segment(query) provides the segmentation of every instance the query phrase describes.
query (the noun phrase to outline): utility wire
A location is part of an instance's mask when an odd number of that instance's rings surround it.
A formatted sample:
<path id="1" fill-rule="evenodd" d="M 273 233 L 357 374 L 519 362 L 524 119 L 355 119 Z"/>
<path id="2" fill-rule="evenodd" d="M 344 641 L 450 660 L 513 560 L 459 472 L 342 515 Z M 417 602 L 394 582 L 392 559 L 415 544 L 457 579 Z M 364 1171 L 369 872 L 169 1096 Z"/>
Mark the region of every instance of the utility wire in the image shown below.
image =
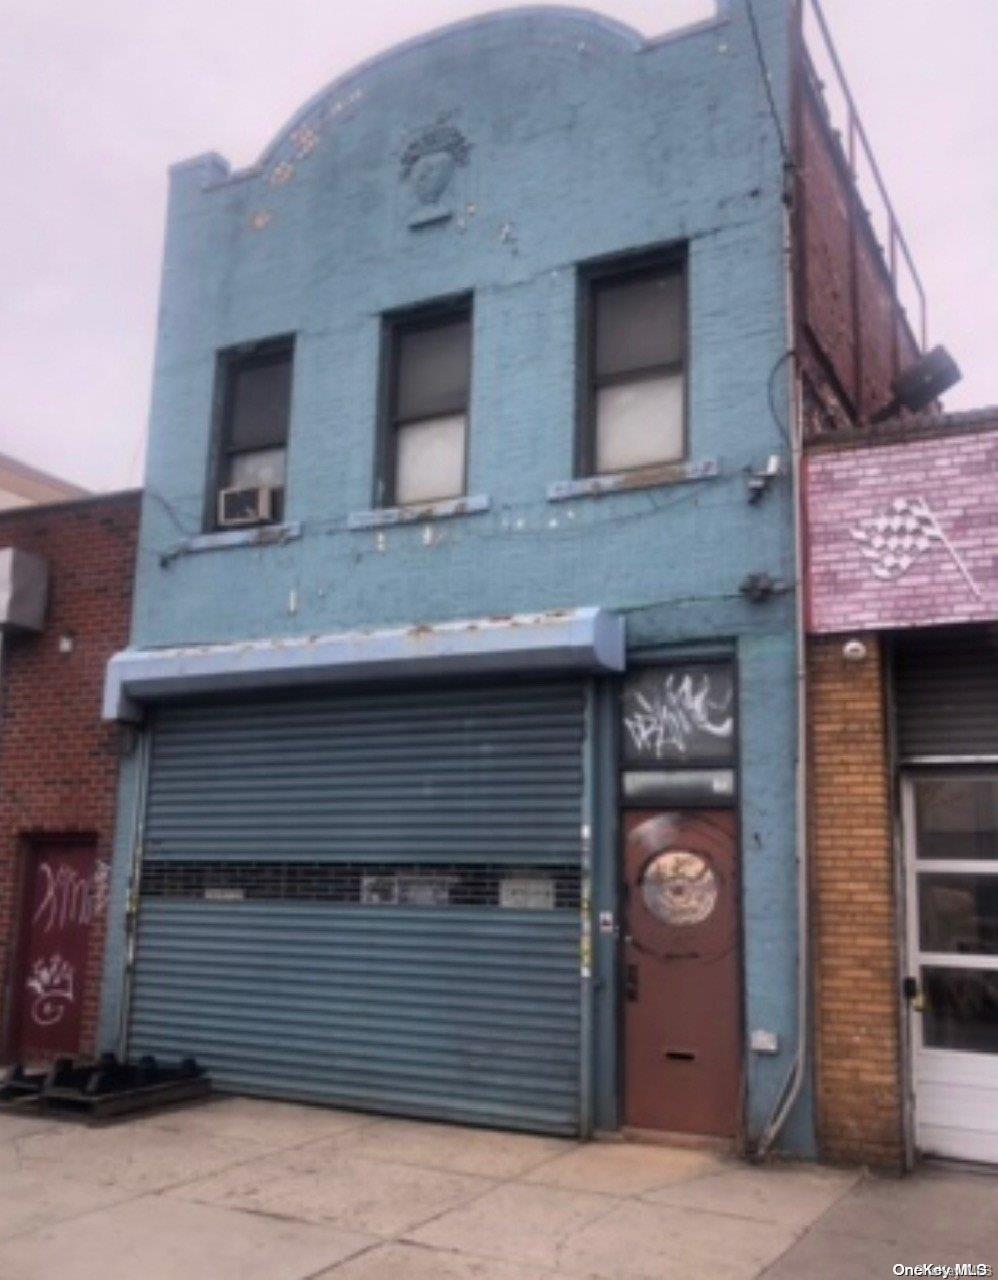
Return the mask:
<path id="1" fill-rule="evenodd" d="M 778 375 L 786 363 L 795 359 L 796 353 L 792 347 L 782 354 L 774 364 L 769 375 L 767 387 L 768 402 L 771 416 L 780 434 L 787 446 L 791 446 L 790 434 L 787 425 L 777 410 L 775 399 L 775 383 Z"/>

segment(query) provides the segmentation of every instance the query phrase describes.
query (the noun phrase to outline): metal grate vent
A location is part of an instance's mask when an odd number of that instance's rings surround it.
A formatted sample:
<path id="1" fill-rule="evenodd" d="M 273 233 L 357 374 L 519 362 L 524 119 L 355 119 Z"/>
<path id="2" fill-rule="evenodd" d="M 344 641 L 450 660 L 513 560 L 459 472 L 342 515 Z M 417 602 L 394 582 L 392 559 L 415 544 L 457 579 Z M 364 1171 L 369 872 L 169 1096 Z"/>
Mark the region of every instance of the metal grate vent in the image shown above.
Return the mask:
<path id="1" fill-rule="evenodd" d="M 386 864 L 307 862 L 254 862 L 148 861 L 142 869 L 141 892 L 144 898 L 198 899 L 217 902 L 273 900 L 292 901 L 324 901 L 362 906 L 450 907 L 487 906 L 515 910 L 578 910 L 580 906 L 580 874 L 577 867 L 562 865 L 519 867 L 465 864 Z"/>

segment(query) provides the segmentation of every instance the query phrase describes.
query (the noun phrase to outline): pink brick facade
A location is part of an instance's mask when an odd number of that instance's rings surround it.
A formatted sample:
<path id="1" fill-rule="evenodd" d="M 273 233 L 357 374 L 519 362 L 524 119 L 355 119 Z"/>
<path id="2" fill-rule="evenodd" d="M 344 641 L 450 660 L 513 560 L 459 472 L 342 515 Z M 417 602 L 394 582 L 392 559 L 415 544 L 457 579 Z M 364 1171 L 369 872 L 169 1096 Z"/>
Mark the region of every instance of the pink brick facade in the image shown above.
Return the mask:
<path id="1" fill-rule="evenodd" d="M 805 473 L 809 555 L 807 587 L 810 632 L 824 634 L 968 623 L 998 617 L 998 410 L 986 430 L 950 430 L 921 438 L 892 437 L 882 443 L 871 433 L 851 446 L 840 443 L 809 452 Z"/>

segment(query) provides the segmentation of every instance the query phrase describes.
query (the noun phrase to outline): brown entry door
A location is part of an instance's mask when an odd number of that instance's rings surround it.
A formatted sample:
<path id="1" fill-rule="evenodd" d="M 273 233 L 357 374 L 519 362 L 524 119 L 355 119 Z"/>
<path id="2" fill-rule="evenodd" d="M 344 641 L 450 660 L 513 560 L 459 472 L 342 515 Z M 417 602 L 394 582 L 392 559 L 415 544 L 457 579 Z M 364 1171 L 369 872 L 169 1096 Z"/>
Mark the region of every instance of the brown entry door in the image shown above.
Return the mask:
<path id="1" fill-rule="evenodd" d="M 738 1127 L 740 1088 L 740 974 L 735 816 L 729 811 L 677 812 L 633 811 L 625 814 L 624 840 L 625 892 L 624 966 L 625 984 L 625 1121 L 635 1129 L 734 1137 Z"/>
<path id="2" fill-rule="evenodd" d="M 54 844 L 37 847 L 30 855 L 25 883 L 19 964 L 15 977 L 14 1014 L 9 1058 L 25 1062 L 78 1053 L 91 927 L 96 899 L 94 878 L 96 859 L 93 847 Z"/>

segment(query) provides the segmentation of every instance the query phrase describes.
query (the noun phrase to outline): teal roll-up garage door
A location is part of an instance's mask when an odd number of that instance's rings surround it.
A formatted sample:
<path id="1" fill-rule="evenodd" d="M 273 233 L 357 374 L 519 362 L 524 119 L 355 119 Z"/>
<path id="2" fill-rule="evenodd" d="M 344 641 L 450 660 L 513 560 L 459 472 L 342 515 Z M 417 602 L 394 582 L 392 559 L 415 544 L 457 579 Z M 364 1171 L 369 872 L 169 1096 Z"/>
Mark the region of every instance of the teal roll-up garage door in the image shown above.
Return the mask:
<path id="1" fill-rule="evenodd" d="M 219 1088 L 403 1113 L 558 1132 L 576 1132 L 580 1116 L 580 898 L 584 699 L 577 683 L 518 684 L 393 690 L 163 708 L 154 717 L 128 1052 L 172 1057 L 194 1054 L 209 1067 Z"/>

